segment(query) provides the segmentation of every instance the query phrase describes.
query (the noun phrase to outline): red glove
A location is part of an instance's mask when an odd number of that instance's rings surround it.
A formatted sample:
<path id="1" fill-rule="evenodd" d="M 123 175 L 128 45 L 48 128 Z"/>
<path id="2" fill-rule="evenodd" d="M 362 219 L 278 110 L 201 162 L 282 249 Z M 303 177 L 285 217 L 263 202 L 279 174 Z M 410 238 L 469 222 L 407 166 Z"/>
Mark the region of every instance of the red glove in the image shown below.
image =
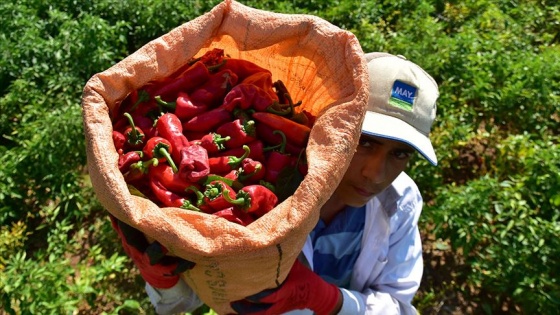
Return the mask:
<path id="1" fill-rule="evenodd" d="M 143 279 L 153 287 L 164 289 L 173 287 L 179 281 L 180 273 L 185 271 L 194 267 L 194 263 L 175 256 L 168 256 L 166 248 L 157 241 L 150 244 L 143 233 L 117 219 L 110 215 L 112 226 L 118 234 L 121 240 L 122 245 L 126 253 L 132 260 L 135 265 L 138 269 Z"/>
<path id="2" fill-rule="evenodd" d="M 296 260 L 286 280 L 278 288 L 266 290 L 249 297 L 243 300 L 232 302 L 231 307 L 240 314 L 263 315 L 268 315 L 281 314 L 290 311 L 300 309 L 311 309 L 315 314 L 322 315 L 327 315 L 333 313 L 342 297 L 338 287 L 325 281 L 312 271 Z"/>

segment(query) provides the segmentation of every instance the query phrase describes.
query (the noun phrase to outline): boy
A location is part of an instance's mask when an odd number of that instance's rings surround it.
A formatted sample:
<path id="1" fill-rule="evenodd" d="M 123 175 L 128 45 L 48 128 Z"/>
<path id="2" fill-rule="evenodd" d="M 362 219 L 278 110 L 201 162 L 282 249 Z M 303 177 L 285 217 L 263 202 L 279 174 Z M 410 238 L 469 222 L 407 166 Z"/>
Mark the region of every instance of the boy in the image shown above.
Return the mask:
<path id="1" fill-rule="evenodd" d="M 418 152 L 432 164 L 437 165 L 436 156 L 428 136 L 435 117 L 437 100 L 439 93 L 437 84 L 433 78 L 417 65 L 400 56 L 383 53 L 368 53 L 366 57 L 370 79 L 368 108 L 363 122 L 360 142 L 347 171 L 334 193 L 321 209 L 319 222 L 308 238 L 303 250 L 304 258 L 296 261 L 289 275 L 281 286 L 232 303 L 232 308 L 241 314 L 344 314 L 416 314 L 411 302 L 420 284 L 423 268 L 421 241 L 417 224 L 422 207 L 422 197 L 415 183 L 404 171 L 413 153 Z M 169 314 L 193 310 L 202 304 L 189 287 L 180 281 L 168 289 L 156 289 L 147 283 L 146 289 L 157 312 Z"/>

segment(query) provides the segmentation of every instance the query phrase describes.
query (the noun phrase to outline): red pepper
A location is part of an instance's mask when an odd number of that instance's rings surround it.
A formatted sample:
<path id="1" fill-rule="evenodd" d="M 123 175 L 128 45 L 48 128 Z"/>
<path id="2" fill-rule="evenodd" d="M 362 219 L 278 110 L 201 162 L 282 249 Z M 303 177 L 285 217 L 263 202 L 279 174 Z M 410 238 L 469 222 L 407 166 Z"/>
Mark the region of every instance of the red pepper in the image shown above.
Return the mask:
<path id="1" fill-rule="evenodd" d="M 238 168 L 242 161 L 248 156 L 250 152 L 250 148 L 246 145 L 244 145 L 243 148 L 246 152 L 240 157 L 232 156 L 228 156 L 210 157 L 208 160 L 210 168 L 211 173 L 220 175 L 228 173 L 232 170 Z"/>
<path id="2" fill-rule="evenodd" d="M 130 166 L 135 163 L 140 161 L 142 157 L 142 151 L 130 151 L 122 155 L 121 153 L 119 156 L 118 163 L 118 167 L 122 174 L 123 174 L 129 171 Z"/>
<path id="3" fill-rule="evenodd" d="M 149 168 L 148 175 L 150 180 L 159 182 L 166 189 L 179 194 L 184 193 L 188 187 L 195 185 L 196 186 L 197 184 L 190 181 L 186 180 L 173 171 L 173 170 L 169 165 L 165 164 L 161 164 Z"/>
<path id="4" fill-rule="evenodd" d="M 200 209 L 195 206 L 186 198 L 180 195 L 168 190 L 164 187 L 162 183 L 156 180 L 150 180 L 150 186 L 154 195 L 164 206 L 169 207 L 176 207 L 185 209 L 189 210 L 200 211 Z"/>
<path id="5" fill-rule="evenodd" d="M 209 132 L 224 123 L 231 120 L 232 116 L 231 112 L 224 108 L 214 108 L 214 109 L 207 111 L 196 116 L 187 121 L 182 124 L 184 130 L 187 131 L 205 132 Z"/>
<path id="6" fill-rule="evenodd" d="M 211 77 L 207 67 L 203 62 L 198 61 L 193 64 L 179 76 L 171 80 L 166 80 L 158 84 L 154 84 L 148 91 L 150 95 L 159 96 L 164 100 L 171 101 L 175 99 L 180 91 L 184 91 L 189 92 L 202 85 Z"/>
<path id="7" fill-rule="evenodd" d="M 181 157 L 179 165 L 179 175 L 184 178 L 191 181 L 196 182 L 206 176 L 210 173 L 210 168 L 208 154 L 206 150 L 201 146 L 196 144 L 192 144 L 187 147 L 181 150 Z"/>
<path id="8" fill-rule="evenodd" d="M 133 148 L 137 148 L 143 145 L 143 141 L 145 136 L 143 131 L 138 127 L 135 126 L 134 121 L 132 117 L 129 113 L 124 113 L 124 116 L 128 119 L 130 126 L 126 129 L 125 130 L 123 134 L 125 135 L 126 139 L 126 144 Z"/>
<path id="9" fill-rule="evenodd" d="M 240 119 L 236 119 L 232 121 L 223 124 L 215 131 L 219 134 L 223 136 L 229 136 L 231 139 L 225 142 L 225 146 L 230 149 L 233 148 L 240 147 L 256 139 L 255 128 L 255 123 L 253 120 L 243 121 Z"/>
<path id="10" fill-rule="evenodd" d="M 195 105 L 188 94 L 184 92 L 179 92 L 178 96 L 176 100 L 175 114 L 178 116 L 181 121 L 188 120 L 208 110 L 208 105 L 204 103 L 199 103 Z"/>
<path id="11" fill-rule="evenodd" d="M 285 153 L 285 139 L 279 149 L 274 151 L 270 152 L 266 161 L 266 168 L 265 181 L 275 184 L 281 171 L 286 167 L 292 165 L 295 161 L 292 155 Z M 275 132 L 280 134 L 284 138 L 285 138 L 284 134 L 280 131 L 276 130 Z"/>
<path id="12" fill-rule="evenodd" d="M 175 114 L 171 113 L 166 113 L 159 117 L 156 123 L 156 129 L 159 136 L 169 141 L 172 148 L 171 153 L 173 159 L 175 163 L 180 163 L 182 158 L 181 152 L 184 148 L 188 147 L 190 144 L 188 140 L 183 133 L 183 128 L 180 120 Z"/>
<path id="13" fill-rule="evenodd" d="M 316 118 L 317 117 L 313 116 L 309 111 L 303 110 L 298 113 L 294 113 L 290 118 L 292 120 L 298 123 L 303 124 L 311 128 L 315 122 Z"/>
<path id="14" fill-rule="evenodd" d="M 214 48 L 214 49 L 207 51 L 204 55 L 197 59 L 203 63 L 208 67 L 213 67 L 222 65 L 225 62 L 223 61 L 224 55 L 224 50 L 219 48 Z"/>
<path id="15" fill-rule="evenodd" d="M 263 142 L 257 139 L 247 144 L 250 150 L 248 157 L 254 160 L 261 161 L 261 162 L 265 161 L 264 150 L 264 146 Z M 234 148 L 216 153 L 216 156 L 229 156 L 242 157 L 245 153 L 245 149 L 238 147 L 239 148 Z"/>
<path id="16" fill-rule="evenodd" d="M 228 173 L 223 176 L 225 178 L 234 181 L 238 181 L 239 179 L 240 171 L 235 169 L 233 170 L 232 170 Z"/>
<path id="17" fill-rule="evenodd" d="M 231 199 L 235 199 L 236 194 L 233 188 L 232 188 L 227 184 L 223 181 L 219 180 L 215 180 L 205 185 L 203 193 L 195 187 L 191 185 L 188 189 L 193 191 L 197 195 L 197 199 L 196 206 L 202 210 L 207 213 L 213 213 L 220 210 L 227 208 L 231 206 L 229 202 L 227 202 L 224 196 L 227 195 Z"/>
<path id="18" fill-rule="evenodd" d="M 208 154 L 212 154 L 221 151 L 225 149 L 225 143 L 232 138 L 228 136 L 224 137 L 218 133 L 212 132 L 207 134 L 198 140 L 194 140 L 193 143 L 198 144 L 207 150 Z"/>
<path id="19" fill-rule="evenodd" d="M 253 222 L 254 222 L 254 220 L 252 216 L 247 213 L 244 212 L 234 208 L 235 207 L 231 207 L 218 211 L 212 214 L 221 217 L 231 222 L 239 224 L 243 226 L 247 226 Z"/>
<path id="20" fill-rule="evenodd" d="M 224 58 L 225 62 L 221 69 L 229 69 L 233 71 L 238 77 L 240 82 L 241 81 L 253 74 L 260 72 L 266 72 L 271 73 L 268 69 L 263 68 L 248 60 L 244 59 Z"/>
<path id="21" fill-rule="evenodd" d="M 150 117 L 144 116 L 139 115 L 136 111 L 131 114 L 127 115 L 123 114 L 123 117 L 116 122 L 113 127 L 114 130 L 120 131 L 124 132 L 125 129 L 129 128 L 130 124 L 130 119 L 126 116 L 130 115 L 135 127 L 140 128 L 145 135 L 145 139 L 155 135 L 154 122 Z"/>
<path id="22" fill-rule="evenodd" d="M 140 103 L 147 102 L 150 98 L 149 94 L 143 90 L 132 90 L 130 94 L 117 106 L 119 107 L 114 109 L 114 113 L 118 113 L 113 117 L 119 117 L 125 112 L 134 112 Z"/>
<path id="23" fill-rule="evenodd" d="M 150 137 L 156 136 L 157 131 L 156 130 L 154 120 L 147 116 L 141 116 L 136 113 L 135 112 L 132 116 L 136 124 L 136 126 L 140 128 L 144 133 L 146 137 L 145 139 L 152 138 Z"/>
<path id="24" fill-rule="evenodd" d="M 172 168 L 174 172 L 178 172 L 177 166 L 175 164 L 170 154 L 174 151 L 173 150 L 170 142 L 164 138 L 157 136 L 149 139 L 143 149 L 143 153 L 145 154 L 148 159 L 157 158 L 159 162 L 163 162 L 167 161 L 167 162 Z"/>
<path id="25" fill-rule="evenodd" d="M 244 84 L 251 84 L 255 85 L 261 89 L 266 93 L 267 93 L 272 100 L 279 101 L 279 99 L 274 89 L 274 86 L 272 82 L 272 74 L 269 72 L 260 71 L 260 72 L 255 73 L 244 79 L 241 83 Z"/>
<path id="26" fill-rule="evenodd" d="M 298 170 L 303 176 L 307 175 L 308 171 L 308 165 L 306 157 L 304 153 L 306 152 L 304 151 L 302 151 L 299 156 L 296 163 L 298 164 L 296 165 Z"/>
<path id="27" fill-rule="evenodd" d="M 214 107 L 223 101 L 225 95 L 229 92 L 231 88 L 237 84 L 238 79 L 237 75 L 230 70 L 225 69 L 211 75 L 209 79 L 205 83 L 190 94 L 191 101 L 198 106 L 209 105 L 207 106 Z"/>
<path id="28" fill-rule="evenodd" d="M 124 174 L 125 181 L 129 184 L 137 182 L 144 182 L 145 177 L 148 173 L 150 168 L 159 165 L 159 162 L 157 158 L 153 158 L 145 161 L 139 161 L 134 163 L 129 166 L 129 171 Z"/>
<path id="29" fill-rule="evenodd" d="M 231 206 L 226 198 L 236 198 L 236 193 L 233 188 L 232 188 L 224 182 L 216 180 L 212 182 L 205 187 L 204 195 L 206 199 L 206 204 L 216 211 L 222 210 Z"/>
<path id="30" fill-rule="evenodd" d="M 141 103 L 147 102 L 150 100 L 150 96 L 148 92 L 144 90 L 135 90 L 131 100 L 132 106 L 130 109 L 130 112 L 135 112 L 138 107 Z"/>
<path id="31" fill-rule="evenodd" d="M 112 132 L 112 137 L 116 151 L 122 150 L 124 147 L 126 140 L 125 136 L 121 132 L 115 131 Z"/>
<path id="32" fill-rule="evenodd" d="M 272 113 L 264 112 L 256 112 L 252 114 L 252 118 L 259 122 L 267 125 L 273 129 L 282 131 L 286 136 L 287 140 L 297 146 L 302 147 L 306 146 L 309 136 L 311 130 L 308 126 L 300 124 L 289 119 Z"/>
<path id="33" fill-rule="evenodd" d="M 269 189 L 262 185 L 257 184 L 245 186 L 239 190 L 235 196 L 235 199 L 229 197 L 232 196 L 224 194 L 224 199 L 236 208 L 248 213 L 253 213 L 258 217 L 259 217 L 267 213 L 277 205 L 278 199 L 276 195 Z"/>
<path id="34" fill-rule="evenodd" d="M 241 182 L 249 182 L 254 183 L 259 181 L 264 178 L 265 174 L 266 174 L 266 170 L 264 166 L 260 161 L 256 161 L 250 158 L 244 158 L 241 164 L 241 170 L 239 175 L 238 173 L 238 177 Z"/>
<path id="35" fill-rule="evenodd" d="M 278 99 L 275 94 L 273 98 L 263 89 L 256 85 L 245 83 L 241 83 L 232 88 L 225 96 L 222 106 L 223 107 L 231 111 L 237 108 L 244 110 L 251 109 L 258 111 L 266 111 L 274 102 L 278 103 Z"/>
<path id="36" fill-rule="evenodd" d="M 196 141 L 201 139 L 203 137 L 209 133 L 195 131 L 191 131 L 183 130 L 183 134 L 186 136 L 190 143 L 196 143 Z"/>

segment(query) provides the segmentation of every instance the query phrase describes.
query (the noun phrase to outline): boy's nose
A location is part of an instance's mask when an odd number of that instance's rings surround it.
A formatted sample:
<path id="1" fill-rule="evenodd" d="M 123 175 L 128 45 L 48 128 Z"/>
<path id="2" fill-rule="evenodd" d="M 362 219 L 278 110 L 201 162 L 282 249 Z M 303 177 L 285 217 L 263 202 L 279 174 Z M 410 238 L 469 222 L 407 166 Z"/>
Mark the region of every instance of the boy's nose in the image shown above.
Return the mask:
<path id="1" fill-rule="evenodd" d="M 387 173 L 386 168 L 387 163 L 385 155 L 375 154 L 376 155 L 371 154 L 365 161 L 362 171 L 362 175 L 366 177 L 370 181 L 375 184 L 383 183 L 385 181 Z"/>

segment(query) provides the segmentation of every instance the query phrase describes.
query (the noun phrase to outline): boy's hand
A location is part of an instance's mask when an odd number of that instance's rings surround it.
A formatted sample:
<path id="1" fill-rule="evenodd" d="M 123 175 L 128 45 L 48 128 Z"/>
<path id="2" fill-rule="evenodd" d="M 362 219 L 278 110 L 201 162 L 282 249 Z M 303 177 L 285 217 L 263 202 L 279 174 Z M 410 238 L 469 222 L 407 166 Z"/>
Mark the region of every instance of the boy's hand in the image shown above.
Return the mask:
<path id="1" fill-rule="evenodd" d="M 315 314 L 322 315 L 334 314 L 339 311 L 342 304 L 342 295 L 338 287 L 325 281 L 312 271 L 296 260 L 287 278 L 278 288 L 266 290 L 249 297 L 243 300 L 232 302 L 231 307 L 240 314 L 257 314 L 268 315 L 279 314 L 298 309 L 311 309 Z"/>
<path id="2" fill-rule="evenodd" d="M 180 273 L 185 271 L 194 267 L 194 263 L 178 257 L 166 255 L 168 250 L 157 241 L 149 243 L 144 234 L 138 230 L 130 226 L 110 215 L 112 226 L 118 234 L 121 240 L 122 245 L 126 253 L 132 260 L 137 268 L 138 268 L 143 279 L 153 287 L 164 289 L 173 287 L 179 281 Z"/>

